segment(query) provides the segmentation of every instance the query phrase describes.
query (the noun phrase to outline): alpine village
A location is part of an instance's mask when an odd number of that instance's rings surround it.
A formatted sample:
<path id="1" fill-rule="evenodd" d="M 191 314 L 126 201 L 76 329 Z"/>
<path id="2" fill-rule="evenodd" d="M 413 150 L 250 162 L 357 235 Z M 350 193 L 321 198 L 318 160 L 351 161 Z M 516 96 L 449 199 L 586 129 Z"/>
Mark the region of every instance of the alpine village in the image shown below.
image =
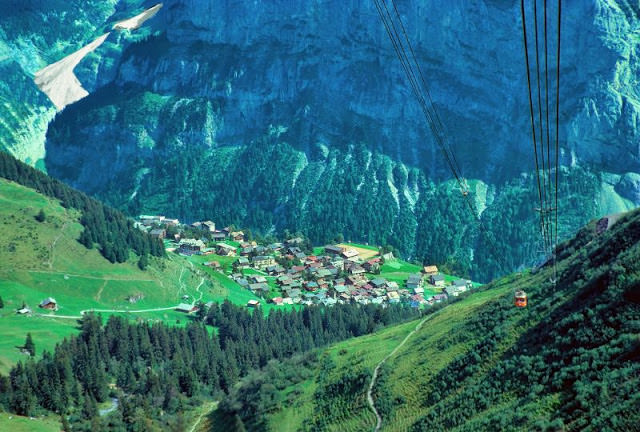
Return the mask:
<path id="1" fill-rule="evenodd" d="M 640 431 L 640 3 L 628 0 L 482 0 L 454 2 L 431 0 L 260 1 L 180 0 L 2 0 L 0 8 L 0 431 L 234 432 L 485 431 Z"/>

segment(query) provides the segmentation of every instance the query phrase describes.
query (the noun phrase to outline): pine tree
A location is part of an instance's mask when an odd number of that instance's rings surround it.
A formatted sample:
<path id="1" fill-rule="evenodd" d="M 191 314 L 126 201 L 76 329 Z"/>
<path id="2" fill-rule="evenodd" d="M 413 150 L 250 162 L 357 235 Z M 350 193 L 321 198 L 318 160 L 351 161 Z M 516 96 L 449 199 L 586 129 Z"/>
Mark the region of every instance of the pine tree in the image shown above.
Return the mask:
<path id="1" fill-rule="evenodd" d="M 146 270 L 149 264 L 149 260 L 147 255 L 145 254 L 143 254 L 140 258 L 138 262 L 138 267 L 142 270 Z"/>
<path id="2" fill-rule="evenodd" d="M 39 213 L 35 216 L 35 218 L 37 221 L 42 223 L 43 222 L 46 220 L 46 215 L 43 209 L 40 209 Z"/>
<path id="3" fill-rule="evenodd" d="M 236 414 L 234 417 L 234 423 L 232 427 L 232 429 L 236 432 L 246 432 L 246 428 L 242 420 L 239 415 Z"/>
<path id="4" fill-rule="evenodd" d="M 88 420 L 98 415 L 98 409 L 96 400 L 89 394 L 85 394 L 83 407 L 82 412 L 83 417 Z"/>
<path id="5" fill-rule="evenodd" d="M 31 333 L 27 333 L 26 339 L 25 343 L 24 348 L 31 356 L 35 356 L 35 345 L 32 338 Z"/>
<path id="6" fill-rule="evenodd" d="M 62 431 L 67 432 L 71 432 L 71 426 L 68 420 L 65 415 L 61 415 L 61 425 Z"/>

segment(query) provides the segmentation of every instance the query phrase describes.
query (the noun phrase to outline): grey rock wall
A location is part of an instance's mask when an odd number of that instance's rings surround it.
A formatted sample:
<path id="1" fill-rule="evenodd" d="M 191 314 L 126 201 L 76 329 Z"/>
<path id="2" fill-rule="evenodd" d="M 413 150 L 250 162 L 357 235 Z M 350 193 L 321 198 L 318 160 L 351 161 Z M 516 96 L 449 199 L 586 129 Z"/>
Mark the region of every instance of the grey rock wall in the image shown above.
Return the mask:
<path id="1" fill-rule="evenodd" d="M 312 201 L 338 207 L 347 205 L 334 197 L 319 196 L 313 191 L 330 191 L 335 177 L 357 172 L 352 184 L 391 203 L 389 220 L 405 220 L 394 233 L 426 231 L 414 211 L 416 197 L 430 193 L 428 184 L 452 178 L 410 90 L 372 1 L 251 1 L 169 0 L 148 26 L 155 36 L 131 45 L 96 80 L 109 85 L 57 117 L 48 131 L 46 164 L 52 174 L 124 207 L 134 198 L 140 201 L 132 207 L 156 210 L 171 208 L 168 196 L 185 196 L 181 217 L 199 216 L 203 209 L 197 202 L 195 180 L 159 182 L 159 173 L 206 172 L 211 167 L 233 169 L 224 149 L 244 149 L 266 135 L 276 136 L 296 151 L 299 164 L 260 167 L 267 177 L 276 175 L 295 187 L 278 198 L 267 193 L 264 180 L 251 185 L 253 195 L 271 198 L 229 197 L 211 208 L 213 214 L 251 224 L 260 222 L 249 216 L 256 209 L 276 216 L 268 222 L 280 229 L 298 220 L 313 220 Z M 396 2 L 464 176 L 488 184 L 493 197 L 499 197 L 502 185 L 533 171 L 531 135 L 519 5 L 518 1 L 400 1 Z M 629 180 L 639 171 L 637 56 L 640 26 L 638 6 L 629 1 L 563 1 L 560 132 L 561 164 L 588 170 L 597 184 L 599 173 L 627 174 Z M 374 173 L 368 172 L 369 166 L 348 170 L 352 146 L 362 142 L 373 154 L 385 156 Z M 616 189 L 631 202 L 638 203 L 638 182 L 627 181 Z M 417 170 L 425 180 L 413 186 L 403 185 L 397 171 Z M 344 232 L 367 236 L 362 221 L 344 221 Z M 174 158 L 176 152 L 191 155 L 186 166 Z M 595 201 L 594 189 L 581 189 L 585 199 Z M 245 199 L 243 212 L 232 213 L 238 199 Z M 512 201 L 497 198 L 493 202 L 508 207 Z M 421 247 L 414 244 L 404 249 L 410 254 Z M 550 40 L 551 63 L 556 42 Z M 597 207 L 582 216 L 596 216 Z M 380 241 L 380 236 L 371 234 L 369 241 Z M 208 186 L 223 187 L 219 179 Z"/>

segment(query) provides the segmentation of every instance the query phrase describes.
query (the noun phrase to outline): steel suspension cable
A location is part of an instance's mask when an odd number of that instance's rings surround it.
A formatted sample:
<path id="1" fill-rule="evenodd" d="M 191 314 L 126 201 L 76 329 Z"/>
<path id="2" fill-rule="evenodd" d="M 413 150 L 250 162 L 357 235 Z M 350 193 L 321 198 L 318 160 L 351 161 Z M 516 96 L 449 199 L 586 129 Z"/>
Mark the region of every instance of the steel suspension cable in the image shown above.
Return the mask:
<path id="1" fill-rule="evenodd" d="M 400 38 L 391 14 L 384 0 L 374 0 L 379 13 L 396 52 L 406 73 L 415 96 L 416 96 L 426 119 L 452 173 L 460 185 L 462 184 L 459 173 L 455 166 L 451 156 L 447 150 L 442 140 L 441 134 L 436 125 L 433 112 L 428 107 L 423 96 L 420 91 L 420 87 L 403 44 Z M 386 12 L 386 17 L 382 10 L 382 6 L 378 2 L 381 1 Z"/>
<path id="2" fill-rule="evenodd" d="M 404 46 L 385 0 L 374 0 L 376 7 L 397 55 L 401 62 L 414 93 L 422 109 L 428 124 L 435 138 L 443 153 L 451 171 L 456 179 L 461 190 L 467 191 L 460 177 L 460 170 L 455 159 L 455 154 L 446 145 L 444 141 L 445 137 L 442 124 L 434 105 L 416 56 L 401 19 L 395 3 L 391 0 L 398 18 L 399 25 L 405 37 L 407 47 L 412 54 L 413 59 L 423 84 L 422 89 L 427 95 L 431 106 L 427 105 L 425 98 L 420 92 L 420 87 Z M 475 205 L 467 193 L 463 193 L 466 202 L 474 218 L 478 222 L 480 229 L 485 235 L 489 249 L 499 265 L 506 273 L 507 267 L 502 264 L 501 255 L 497 253 L 496 249 L 485 225 L 479 216 Z M 383 13 L 380 3 L 382 1 L 387 15 Z"/>
<path id="3" fill-rule="evenodd" d="M 524 0 L 521 0 L 521 11 L 522 21 L 523 37 L 525 57 L 527 78 L 529 104 L 530 108 L 530 117 L 532 132 L 535 162 L 535 166 L 540 207 L 540 226 L 541 234 L 543 237 L 543 242 L 545 242 L 545 232 L 544 213 L 542 210 L 544 207 L 542 196 L 542 191 L 540 179 L 538 160 L 537 141 L 535 127 L 534 111 L 532 93 L 531 89 L 530 64 L 529 60 L 527 36 L 526 23 L 526 17 Z"/>
<path id="4" fill-rule="evenodd" d="M 420 66 L 419 65 L 416 55 L 405 28 L 398 9 L 394 0 L 391 0 L 392 5 L 409 49 L 414 63 L 421 79 L 423 89 L 425 92 L 431 108 L 434 114 L 439 133 L 448 151 L 451 155 L 455 168 L 460 174 L 462 173 L 461 169 L 451 145 L 446 139 L 446 135 L 444 131 L 444 127 L 437 110 L 435 109 L 435 105 Z M 468 185 L 460 185 L 465 187 Z"/>
<path id="5" fill-rule="evenodd" d="M 543 0 L 544 12 L 544 46 L 545 68 L 545 95 L 546 133 L 547 155 L 547 181 L 548 185 L 547 204 L 550 213 L 554 211 L 552 204 L 552 184 L 551 175 L 550 136 L 549 107 L 549 91 L 548 68 L 548 48 L 547 25 L 547 0 Z M 554 243 L 553 238 L 553 230 L 551 214 L 549 213 L 548 232 L 548 236 L 550 240 L 549 249 L 549 253 L 552 252 Z"/>
<path id="6" fill-rule="evenodd" d="M 541 206 L 540 211 L 545 214 L 544 223 L 544 233 L 543 237 L 544 249 L 545 254 L 548 254 L 549 244 L 549 240 L 548 229 L 549 231 L 547 212 L 547 198 L 545 158 L 545 148 L 543 129 L 543 122 L 541 90 L 540 64 L 538 28 L 538 13 L 537 6 L 538 0 L 534 0 L 534 27 L 535 43 L 536 65 L 536 72 L 537 88 L 538 102 L 537 106 L 538 110 L 538 123 L 540 134 L 541 160 L 542 170 L 541 174 L 542 184 L 542 196 L 543 206 Z"/>
<path id="7" fill-rule="evenodd" d="M 559 211 L 558 202 L 558 183 L 559 161 L 559 111 L 560 91 L 559 93 L 560 85 L 560 58 L 561 50 L 560 52 L 561 30 L 561 12 L 562 0 L 558 0 L 557 25 L 558 31 L 556 61 L 556 116 L 555 120 L 556 132 L 555 155 L 555 165 L 556 169 L 555 174 L 555 209 L 555 245 L 557 248 L 558 236 L 558 215 Z M 554 259 L 554 278 L 557 279 L 557 263 Z"/>

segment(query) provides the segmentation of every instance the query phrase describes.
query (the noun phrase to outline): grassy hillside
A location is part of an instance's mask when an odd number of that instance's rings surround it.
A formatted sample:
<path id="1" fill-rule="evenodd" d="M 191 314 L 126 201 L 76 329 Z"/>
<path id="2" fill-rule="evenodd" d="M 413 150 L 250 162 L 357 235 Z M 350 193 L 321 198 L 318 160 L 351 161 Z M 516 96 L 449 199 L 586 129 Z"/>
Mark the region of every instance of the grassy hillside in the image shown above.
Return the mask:
<path id="1" fill-rule="evenodd" d="M 145 271 L 141 271 L 134 260 L 118 264 L 109 263 L 96 249 L 87 249 L 77 241 L 82 229 L 78 212 L 62 207 L 58 201 L 46 197 L 28 188 L 0 178 L 0 224 L 3 234 L 0 238 L 0 295 L 4 301 L 4 308 L 0 310 L 0 373 L 6 373 L 11 365 L 25 356 L 19 352 L 28 331 L 32 333 L 38 353 L 51 348 L 63 337 L 75 331 L 76 320 L 83 310 L 96 309 L 107 315 L 114 313 L 127 314 L 133 318 L 159 320 L 174 324 L 183 324 L 188 321 L 185 315 L 174 311 L 173 307 L 182 302 L 221 300 L 227 298 L 242 305 L 254 296 L 223 276 L 171 253 L 168 259 L 151 258 L 151 266 Z M 59 310 L 55 313 L 39 309 L 38 304 L 50 295 L 59 303 Z M 24 303 L 33 309 L 32 316 L 18 316 L 15 311 Z M 133 295 L 143 295 L 141 299 L 131 304 L 126 298 Z M 45 219 L 42 223 L 35 219 L 40 210 L 44 211 Z"/>
<path id="2" fill-rule="evenodd" d="M 640 379 L 640 212 L 636 211 L 623 217 L 607 231 L 597 235 L 594 222 L 581 230 L 574 239 L 560 246 L 557 283 L 552 283 L 553 269 L 546 267 L 534 273 L 516 274 L 487 285 L 469 296 L 426 317 L 421 327 L 416 322 L 388 329 L 376 334 L 340 343 L 319 354 L 319 359 L 297 378 L 286 375 L 287 364 L 262 371 L 261 385 L 251 388 L 247 379 L 221 408 L 228 408 L 211 416 L 213 426 L 234 413 L 252 430 L 326 430 L 345 431 L 374 430 L 376 419 L 365 399 L 375 366 L 413 329 L 419 328 L 402 346 L 381 365 L 373 390 L 373 397 L 385 431 L 572 430 L 636 430 L 640 420 L 640 396 L 637 391 Z M 529 306 L 524 309 L 513 307 L 513 292 L 522 288 L 529 294 Z M 243 405 L 249 393 L 262 403 L 252 413 Z"/>
<path id="3" fill-rule="evenodd" d="M 61 424 L 59 418 L 55 416 L 34 418 L 25 417 L 7 413 L 0 413 L 0 430 L 16 432 L 57 432 L 61 430 L 60 426 Z"/>

